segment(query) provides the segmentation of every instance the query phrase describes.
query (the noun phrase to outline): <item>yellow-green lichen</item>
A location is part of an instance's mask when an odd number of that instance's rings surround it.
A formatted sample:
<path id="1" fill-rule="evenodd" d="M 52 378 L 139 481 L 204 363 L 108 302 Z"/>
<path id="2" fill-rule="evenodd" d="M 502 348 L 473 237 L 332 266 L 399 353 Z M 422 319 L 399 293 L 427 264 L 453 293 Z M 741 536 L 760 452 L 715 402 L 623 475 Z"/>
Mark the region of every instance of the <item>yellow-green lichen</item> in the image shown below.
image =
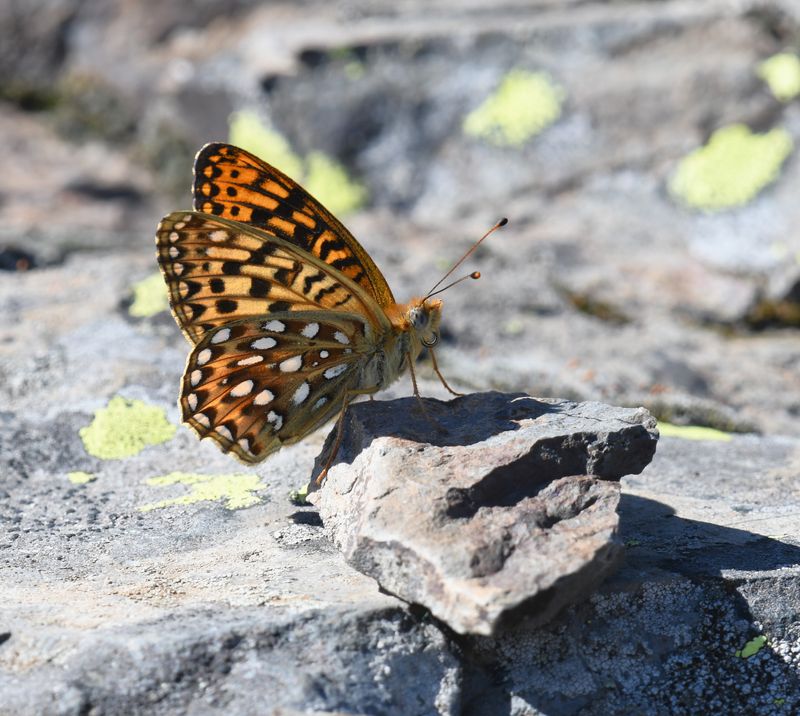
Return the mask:
<path id="1" fill-rule="evenodd" d="M 83 485 L 93 481 L 97 479 L 96 476 L 91 474 L 84 471 L 75 471 L 67 473 L 67 478 L 72 484 L 79 485 Z"/>
<path id="2" fill-rule="evenodd" d="M 294 152 L 285 138 L 277 132 L 266 127 L 254 112 L 244 110 L 231 115 L 229 136 L 232 143 L 249 151 L 273 165 L 304 186 L 306 190 L 321 202 L 335 215 L 343 215 L 362 207 L 367 197 L 366 188 L 349 177 L 344 167 L 332 158 L 320 152 L 312 152 L 304 159 Z"/>
<path id="3" fill-rule="evenodd" d="M 225 507 L 230 510 L 235 510 L 253 506 L 261 502 L 262 498 L 253 493 L 266 487 L 255 474 L 233 474 L 211 475 L 177 472 L 173 472 L 167 475 L 151 478 L 146 481 L 148 485 L 156 487 L 180 484 L 192 488 L 189 493 L 181 496 L 141 506 L 139 510 L 144 512 L 176 505 L 189 505 L 204 501 L 225 501 Z"/>
<path id="4" fill-rule="evenodd" d="M 520 318 L 511 318 L 504 323 L 501 330 L 505 335 L 512 336 L 516 336 L 522 334 L 525 329 L 525 325 Z"/>
<path id="5" fill-rule="evenodd" d="M 116 395 L 106 407 L 97 410 L 91 423 L 80 430 L 79 434 L 88 453 L 102 459 L 118 459 L 135 455 L 148 446 L 165 442 L 173 437 L 177 427 L 168 421 L 163 409 L 137 400 L 128 400 Z"/>
<path id="6" fill-rule="evenodd" d="M 765 635 L 761 635 L 754 638 L 747 642 L 742 649 L 735 652 L 735 656 L 742 658 L 748 658 L 759 652 L 763 646 L 765 646 L 767 640 Z"/>
<path id="7" fill-rule="evenodd" d="M 800 95 L 800 58 L 793 53 L 783 52 L 772 56 L 759 64 L 757 70 L 758 76 L 766 82 L 774 96 L 782 102 L 788 102 Z"/>
<path id="8" fill-rule="evenodd" d="M 230 142 L 252 153 L 271 164 L 294 179 L 299 178 L 303 172 L 303 163 L 301 158 L 292 150 L 288 141 L 279 133 L 265 126 L 256 113 L 248 110 L 243 110 L 232 114 L 229 120 L 229 134 Z"/>
<path id="9" fill-rule="evenodd" d="M 311 194 L 317 198 L 332 212 L 337 215 L 351 213 L 364 204 L 366 197 L 366 191 L 364 187 L 350 178 L 342 165 L 321 152 L 312 152 L 307 159 L 307 167 L 305 183 L 305 187 Z"/>
<path id="10" fill-rule="evenodd" d="M 793 149 L 793 142 L 787 131 L 777 128 L 763 134 L 754 134 L 745 125 L 735 124 L 720 129 L 713 133 L 706 145 L 692 152 L 682 159 L 669 184 L 672 196 L 690 207 L 710 212 L 732 208 L 746 204 L 762 190 L 778 178 L 781 166 Z"/>
<path id="11" fill-rule="evenodd" d="M 168 300 L 165 282 L 160 273 L 154 273 L 133 285 L 133 301 L 129 309 L 129 314 L 134 317 L 148 317 L 168 309 Z"/>
<path id="12" fill-rule="evenodd" d="M 681 426 L 659 421 L 658 426 L 659 432 L 662 437 L 673 437 L 690 440 L 715 441 L 730 441 L 732 438 L 731 434 L 723 431 L 708 427 L 700 426 Z"/>
<path id="13" fill-rule="evenodd" d="M 476 137 L 498 146 L 518 146 L 531 139 L 560 118 L 565 91 L 544 72 L 531 72 L 517 69 L 508 73 L 494 92 L 478 107 L 467 115 L 463 123 L 463 130 L 467 135 Z"/>
<path id="14" fill-rule="evenodd" d="M 307 497 L 309 492 L 310 483 L 300 488 L 289 493 L 289 500 L 293 505 L 300 506 L 308 505 Z"/>

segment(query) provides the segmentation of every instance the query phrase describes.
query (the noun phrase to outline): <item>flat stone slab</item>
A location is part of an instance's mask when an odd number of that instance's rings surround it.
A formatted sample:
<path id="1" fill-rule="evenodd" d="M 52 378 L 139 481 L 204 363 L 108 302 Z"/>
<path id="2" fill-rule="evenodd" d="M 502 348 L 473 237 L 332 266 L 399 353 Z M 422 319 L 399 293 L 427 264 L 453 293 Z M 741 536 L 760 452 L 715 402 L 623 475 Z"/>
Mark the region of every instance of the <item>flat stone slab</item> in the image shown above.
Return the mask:
<path id="1" fill-rule="evenodd" d="M 318 506 L 328 534 L 354 568 L 376 579 L 383 589 L 409 602 L 421 604 L 459 633 L 490 634 L 523 615 L 537 623 L 548 620 L 566 604 L 585 597 L 615 568 L 621 547 L 616 537 L 620 476 L 641 472 L 654 455 L 658 435 L 655 420 L 643 409 L 615 408 L 604 404 L 535 399 L 526 395 L 493 392 L 469 395 L 446 403 L 425 399 L 426 419 L 415 399 L 358 404 L 347 411 L 341 449 L 321 488 L 308 498 Z"/>

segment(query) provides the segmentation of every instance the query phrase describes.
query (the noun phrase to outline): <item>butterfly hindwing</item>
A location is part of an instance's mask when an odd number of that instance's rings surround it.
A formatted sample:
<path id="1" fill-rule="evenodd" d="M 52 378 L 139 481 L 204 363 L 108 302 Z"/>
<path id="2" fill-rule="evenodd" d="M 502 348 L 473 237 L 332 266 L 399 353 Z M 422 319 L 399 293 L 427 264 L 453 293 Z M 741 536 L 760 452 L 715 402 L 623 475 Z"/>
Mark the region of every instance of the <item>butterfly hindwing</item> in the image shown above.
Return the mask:
<path id="1" fill-rule="evenodd" d="M 183 418 L 201 437 L 212 437 L 225 452 L 232 452 L 246 463 L 256 463 L 285 444 L 296 442 L 331 418 L 341 407 L 346 388 L 355 385 L 373 339 L 369 322 L 357 315 L 302 311 L 277 313 L 258 319 L 237 320 L 210 330 L 190 354 L 183 380 L 180 402 Z"/>
<path id="2" fill-rule="evenodd" d="M 362 246 L 338 220 L 298 184 L 278 170 L 246 151 L 228 144 L 212 143 L 202 148 L 195 159 L 194 206 L 198 211 L 253 225 L 282 238 L 315 256 L 344 274 L 374 298 L 379 305 L 384 307 L 396 303 L 384 277 Z"/>
<path id="3" fill-rule="evenodd" d="M 347 311 L 372 316 L 376 322 L 381 322 L 382 312 L 368 296 L 334 269 L 293 245 L 253 227 L 197 212 L 176 212 L 164 218 L 159 226 L 156 237 L 159 264 L 168 286 L 171 308 L 183 332 L 192 343 L 198 343 L 206 332 L 231 321 L 251 317 L 262 317 L 277 312 L 307 310 Z"/>

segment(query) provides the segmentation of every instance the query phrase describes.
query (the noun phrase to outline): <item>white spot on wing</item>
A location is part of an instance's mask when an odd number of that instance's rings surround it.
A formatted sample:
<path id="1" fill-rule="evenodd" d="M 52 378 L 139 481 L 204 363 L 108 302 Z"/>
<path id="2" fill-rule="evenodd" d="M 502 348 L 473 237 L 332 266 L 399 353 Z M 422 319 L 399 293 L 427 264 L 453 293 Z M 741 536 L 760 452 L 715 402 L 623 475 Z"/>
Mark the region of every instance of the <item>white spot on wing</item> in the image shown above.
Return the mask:
<path id="1" fill-rule="evenodd" d="M 249 440 L 245 438 L 243 438 L 238 441 L 238 445 L 246 452 L 250 454 L 252 454 L 250 451 L 250 447 Z"/>
<path id="2" fill-rule="evenodd" d="M 334 336 L 335 340 L 345 345 L 350 343 L 349 337 L 340 331 L 335 331 Z"/>
<path id="3" fill-rule="evenodd" d="M 222 328 L 211 338 L 211 342 L 216 344 L 222 342 L 227 341 L 230 336 L 230 328 Z"/>
<path id="4" fill-rule="evenodd" d="M 297 405 L 301 404 L 308 396 L 310 391 L 310 387 L 307 382 L 303 382 L 298 388 L 295 392 L 292 398 L 293 403 Z"/>
<path id="5" fill-rule="evenodd" d="M 220 242 L 225 241 L 228 237 L 228 233 L 223 230 L 215 230 L 209 234 L 210 240 L 214 242 Z"/>
<path id="6" fill-rule="evenodd" d="M 322 350 L 319 355 L 321 356 L 319 357 L 324 359 L 328 357 L 329 356 L 329 352 L 326 350 Z"/>
<path id="7" fill-rule="evenodd" d="M 272 401 L 275 396 L 270 390 L 266 389 L 256 395 L 253 401 L 255 405 L 265 405 Z"/>
<path id="8" fill-rule="evenodd" d="M 198 353 L 197 358 L 197 364 L 202 366 L 207 363 L 210 359 L 212 355 L 212 351 L 206 347 Z"/>
<path id="9" fill-rule="evenodd" d="M 253 365 L 259 363 L 263 361 L 263 356 L 259 355 L 254 355 L 237 361 L 237 366 L 244 366 Z"/>
<path id="10" fill-rule="evenodd" d="M 176 231 L 172 231 L 169 235 L 169 239 L 172 243 L 173 242 L 177 241 L 179 238 L 179 233 Z"/>
<path id="11" fill-rule="evenodd" d="M 177 263 L 173 263 L 172 267 L 173 273 L 177 276 L 181 276 L 184 271 L 184 265 L 176 262 Z"/>
<path id="12" fill-rule="evenodd" d="M 229 429 L 225 425 L 220 425 L 215 428 L 216 432 L 225 438 L 229 440 L 234 439 Z"/>
<path id="13" fill-rule="evenodd" d="M 301 334 L 305 337 L 310 339 L 315 337 L 319 331 L 319 324 L 315 322 L 307 324 L 301 331 Z"/>
<path id="14" fill-rule="evenodd" d="M 284 323 L 278 320 L 272 320 L 264 324 L 263 329 L 274 332 L 284 332 L 286 327 Z"/>
<path id="15" fill-rule="evenodd" d="M 187 402 L 189 406 L 192 411 L 196 410 L 198 399 L 196 393 L 192 393 L 187 396 Z"/>
<path id="16" fill-rule="evenodd" d="M 174 225 L 174 229 L 180 230 L 184 228 L 186 224 L 186 222 L 190 217 L 184 217 L 184 221 L 178 222 Z"/>
<path id="17" fill-rule="evenodd" d="M 193 416 L 193 420 L 199 424 L 206 428 L 210 428 L 210 422 L 209 417 L 202 413 L 198 413 Z"/>
<path id="18" fill-rule="evenodd" d="M 264 337 L 257 339 L 250 344 L 253 349 L 260 350 L 264 350 L 269 349 L 277 345 L 277 341 L 271 337 Z"/>
<path id="19" fill-rule="evenodd" d="M 297 355 L 280 362 L 279 367 L 281 372 L 295 372 L 299 370 L 302 366 L 302 356 Z"/>
<path id="20" fill-rule="evenodd" d="M 327 402 L 327 397 L 323 396 L 316 401 L 312 407 L 312 411 L 315 411 Z"/>
<path id="21" fill-rule="evenodd" d="M 174 246 L 170 246 L 169 250 L 169 254 L 170 258 L 177 258 L 180 254 L 180 252 L 178 248 Z"/>
<path id="22" fill-rule="evenodd" d="M 230 392 L 230 395 L 234 397 L 242 397 L 249 394 L 253 389 L 255 383 L 251 380 L 245 380 L 236 385 Z"/>
<path id="23" fill-rule="evenodd" d="M 193 386 L 199 385 L 198 384 L 202 378 L 202 371 L 196 368 L 190 375 L 190 384 Z"/>
<path id="24" fill-rule="evenodd" d="M 273 424 L 275 432 L 278 432 L 281 428 L 283 424 L 283 417 L 273 411 L 270 411 L 268 414 L 267 419 L 269 423 Z"/>
<path id="25" fill-rule="evenodd" d="M 327 379 L 331 379 L 336 377 L 342 374 L 347 368 L 347 364 L 340 364 L 327 369 L 324 372 L 324 377 Z"/>

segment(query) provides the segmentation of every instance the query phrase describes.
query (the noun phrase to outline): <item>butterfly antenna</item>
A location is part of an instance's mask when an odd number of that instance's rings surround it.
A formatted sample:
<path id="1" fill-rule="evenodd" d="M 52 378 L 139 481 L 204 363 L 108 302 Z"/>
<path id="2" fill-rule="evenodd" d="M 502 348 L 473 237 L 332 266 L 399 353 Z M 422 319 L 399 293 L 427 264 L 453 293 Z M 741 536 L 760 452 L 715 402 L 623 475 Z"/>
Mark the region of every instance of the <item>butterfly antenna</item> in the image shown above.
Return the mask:
<path id="1" fill-rule="evenodd" d="M 476 271 L 468 275 L 464 276 L 457 280 L 452 282 L 444 287 L 437 290 L 433 291 L 426 296 L 426 300 L 431 297 L 443 292 L 456 285 L 468 279 L 478 280 L 481 276 L 480 272 Z"/>
<path id="2" fill-rule="evenodd" d="M 426 296 L 426 299 L 434 295 L 441 292 L 467 278 L 478 278 L 481 274 L 475 275 L 474 273 L 464 277 L 442 289 L 436 290 L 464 261 L 472 255 L 484 240 L 501 227 L 505 226 L 508 222 L 508 218 L 502 218 L 477 241 L 447 272 L 431 289 Z"/>

